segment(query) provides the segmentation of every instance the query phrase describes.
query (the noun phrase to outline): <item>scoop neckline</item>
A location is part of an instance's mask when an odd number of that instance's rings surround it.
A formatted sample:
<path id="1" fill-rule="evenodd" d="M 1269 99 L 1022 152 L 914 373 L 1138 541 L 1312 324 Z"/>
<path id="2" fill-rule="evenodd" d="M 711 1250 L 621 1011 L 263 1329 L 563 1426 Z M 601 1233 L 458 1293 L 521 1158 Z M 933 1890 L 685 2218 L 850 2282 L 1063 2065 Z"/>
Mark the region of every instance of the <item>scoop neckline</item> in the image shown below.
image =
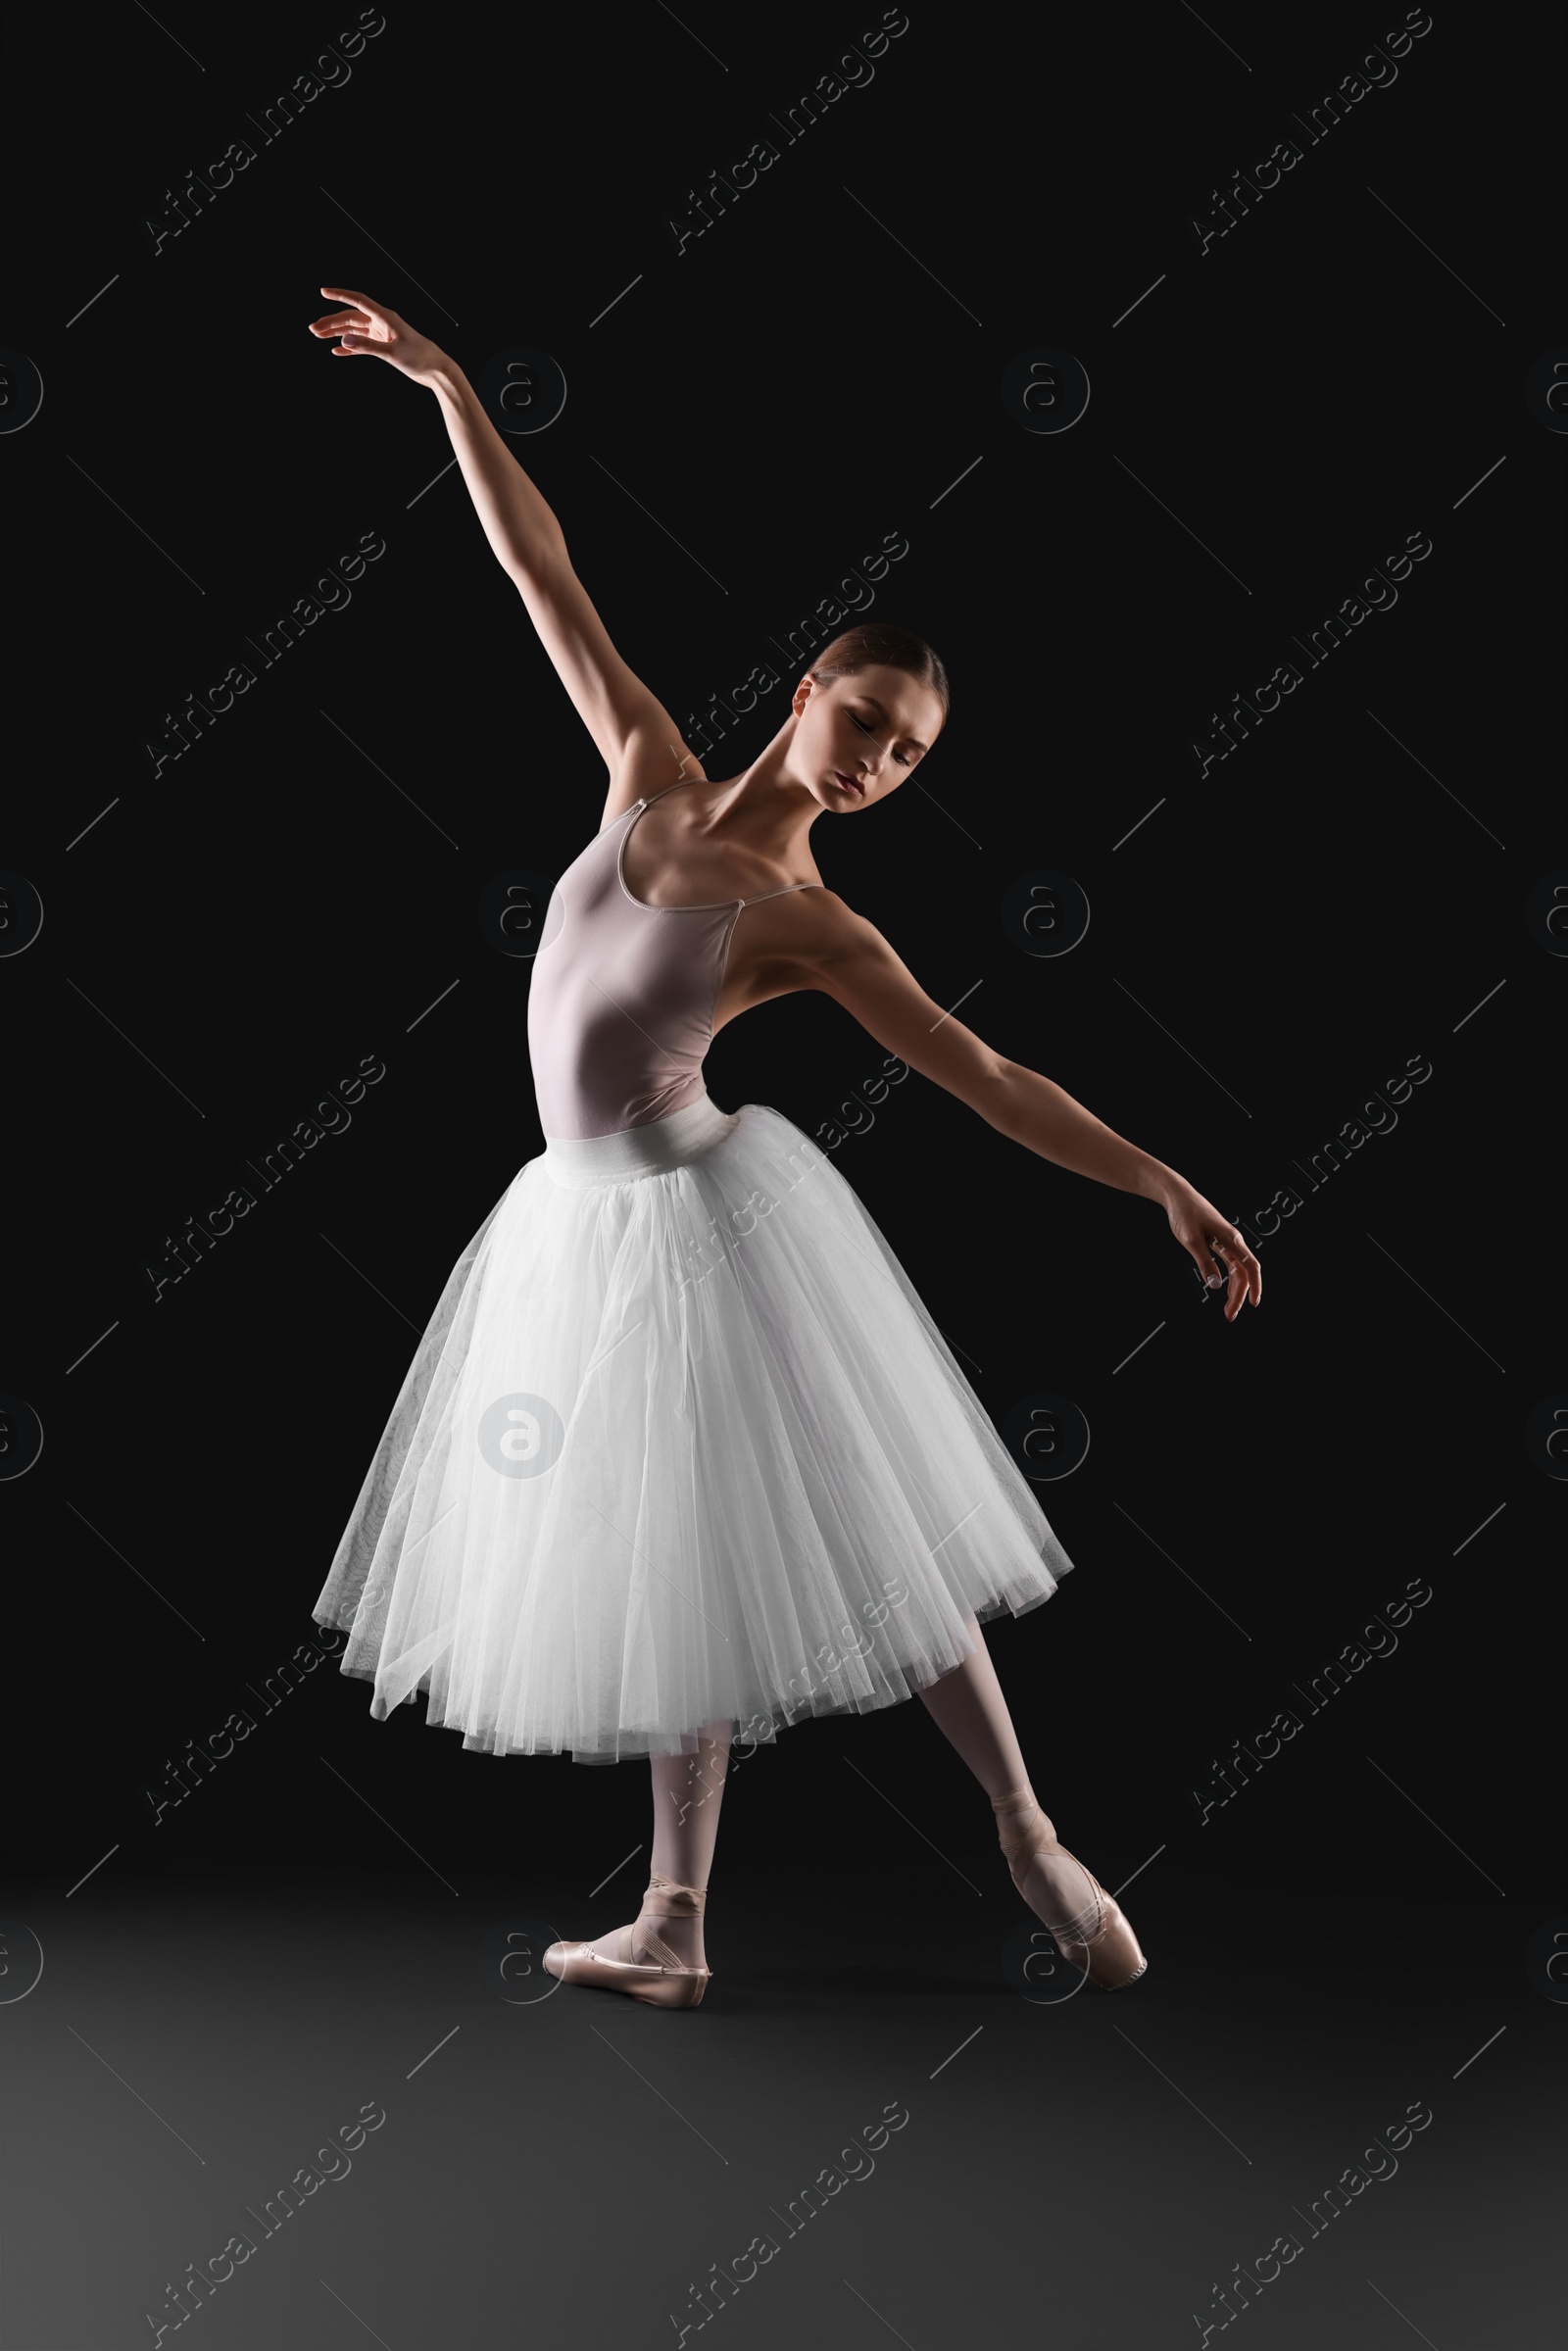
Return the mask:
<path id="1" fill-rule="evenodd" d="M 662 792 L 654 792 L 654 797 L 635 800 L 625 813 L 632 819 L 615 843 L 615 880 L 620 886 L 620 894 L 647 914 L 720 914 L 728 907 L 746 907 L 760 905 L 761 898 L 784 898 L 794 889 L 825 889 L 825 882 L 786 882 L 782 889 L 765 889 L 756 898 L 706 898 L 702 906 L 652 906 L 646 898 L 638 898 L 625 877 L 625 846 L 637 828 L 637 818 L 658 800 L 662 800 Z M 688 783 L 697 778 L 681 778 Z"/>
<path id="2" fill-rule="evenodd" d="M 623 871 L 623 852 L 636 820 L 652 803 L 645 797 L 635 801 L 627 812 L 633 820 L 624 826 L 616 852 L 616 875 L 621 890 L 628 902 L 642 910 L 654 912 L 674 912 L 723 910 L 734 907 L 743 907 L 747 902 L 743 899 L 706 903 L 692 906 L 659 906 L 640 900 L 631 892 Z"/>

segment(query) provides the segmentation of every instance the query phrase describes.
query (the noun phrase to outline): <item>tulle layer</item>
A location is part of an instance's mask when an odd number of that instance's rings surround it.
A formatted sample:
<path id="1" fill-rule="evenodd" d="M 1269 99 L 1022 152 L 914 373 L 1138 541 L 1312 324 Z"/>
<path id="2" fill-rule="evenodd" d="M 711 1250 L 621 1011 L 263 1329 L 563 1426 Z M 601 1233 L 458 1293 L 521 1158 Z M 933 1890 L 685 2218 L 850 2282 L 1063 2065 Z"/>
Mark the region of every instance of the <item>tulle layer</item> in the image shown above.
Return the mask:
<path id="1" fill-rule="evenodd" d="M 425 1695 L 428 1723 L 461 1731 L 466 1747 L 497 1754 L 562 1752 L 585 1763 L 693 1750 L 699 1726 L 727 1718 L 736 1742 L 766 1740 L 803 1716 L 876 1709 L 904 1700 L 972 1653 L 966 1618 L 1024 1613 L 1049 1598 L 1072 1564 L 898 1260 L 848 1182 L 793 1122 L 758 1103 L 727 1116 L 702 1104 L 676 1118 L 715 1121 L 719 1139 L 678 1167 L 622 1177 L 612 1137 L 528 1161 L 456 1264 L 401 1391 L 313 1615 L 348 1635 L 341 1671 L 373 1682 L 372 1717 Z"/>

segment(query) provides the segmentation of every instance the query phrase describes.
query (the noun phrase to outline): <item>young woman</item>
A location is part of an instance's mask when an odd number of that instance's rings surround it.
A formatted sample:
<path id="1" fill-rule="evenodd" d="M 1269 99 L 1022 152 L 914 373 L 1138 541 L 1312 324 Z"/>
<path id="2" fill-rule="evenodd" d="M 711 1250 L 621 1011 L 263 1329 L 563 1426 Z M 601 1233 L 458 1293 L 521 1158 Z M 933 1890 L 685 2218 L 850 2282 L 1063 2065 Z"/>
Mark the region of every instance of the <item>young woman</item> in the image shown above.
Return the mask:
<path id="1" fill-rule="evenodd" d="M 795 685 L 783 725 L 738 776 L 710 781 L 661 703 L 620 659 L 573 569 L 558 519 L 492 424 L 459 366 L 383 305 L 345 289 L 320 289 L 341 307 L 311 325 L 338 357 L 376 356 L 436 395 L 480 522 L 606 765 L 601 828 L 555 885 L 531 974 L 528 1042 L 546 1151 L 525 1164 L 455 1266 L 398 1399 L 313 1614 L 349 1634 L 341 1670 L 373 1681 L 372 1718 L 416 1697 L 476 1751 L 649 1758 L 655 1790 L 651 1881 L 637 1920 L 591 1942 L 558 1941 L 543 1956 L 552 1974 L 674 2008 L 696 2006 L 708 1985 L 703 1915 L 732 1738 L 768 1739 L 801 1715 L 876 1710 L 916 1692 L 990 1797 L 1015 1885 L 1074 1969 L 1108 1989 L 1136 1981 L 1148 1966 L 1128 1921 L 1039 1808 L 979 1625 L 1043 1603 L 1073 1565 L 888 1245 L 844 1178 L 798 1127 L 762 1104 L 723 1113 L 706 1094 L 703 1059 L 714 1032 L 753 1005 L 804 988 L 825 991 L 885 1048 L 1036 1154 L 1155 1203 L 1233 1319 L 1261 1295 L 1260 1268 L 1241 1234 L 1181 1175 L 1111 1131 L 1049 1079 L 1001 1056 L 924 992 L 877 930 L 819 879 L 808 841 L 819 817 L 854 818 L 890 797 L 938 743 L 949 713 L 948 676 L 930 647 L 901 629 L 864 623 L 837 638 Z"/>

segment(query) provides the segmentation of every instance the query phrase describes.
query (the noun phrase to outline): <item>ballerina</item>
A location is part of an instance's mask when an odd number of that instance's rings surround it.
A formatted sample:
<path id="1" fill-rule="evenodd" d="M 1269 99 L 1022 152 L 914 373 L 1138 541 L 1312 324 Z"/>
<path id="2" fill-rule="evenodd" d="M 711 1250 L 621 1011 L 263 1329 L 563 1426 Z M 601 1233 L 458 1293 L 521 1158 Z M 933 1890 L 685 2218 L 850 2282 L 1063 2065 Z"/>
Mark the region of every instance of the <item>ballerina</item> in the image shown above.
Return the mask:
<path id="1" fill-rule="evenodd" d="M 703 1920 L 730 1754 L 808 1715 L 873 1711 L 916 1694 L 989 1796 L 1014 1884 L 1072 1968 L 1107 1990 L 1138 1981 L 1148 1964 L 1122 1909 L 1059 1839 L 1036 1798 L 981 1626 L 1044 1603 L 1073 1565 L 893 1251 L 851 1187 L 802 1130 L 763 1103 L 721 1111 L 704 1085 L 704 1057 L 715 1031 L 754 1005 L 805 988 L 827 993 L 892 1053 L 1040 1157 L 1155 1203 L 1231 1320 L 1261 1297 L 1261 1269 L 1240 1231 L 1179 1173 L 1109 1129 L 1049 1078 L 1001 1055 L 926 994 L 879 931 L 821 880 L 808 844 L 818 818 L 858 816 L 889 798 L 939 743 L 951 707 L 946 667 L 920 637 L 865 621 L 837 636 L 796 682 L 782 725 L 742 773 L 712 781 L 662 704 L 620 659 L 570 562 L 561 525 L 452 359 L 384 305 L 346 288 L 321 288 L 339 307 L 310 325 L 336 357 L 376 357 L 436 396 L 478 518 L 606 766 L 600 829 L 555 884 L 532 965 L 527 1033 L 545 1152 L 525 1163 L 456 1263 L 404 1382 L 313 1614 L 348 1635 L 340 1670 L 372 1683 L 371 1718 L 416 1700 L 476 1752 L 649 1758 L 655 1805 L 650 1882 L 637 1919 L 592 1941 L 560 1940 L 543 1954 L 551 1974 L 668 2007 L 696 2007 L 710 1983 Z"/>

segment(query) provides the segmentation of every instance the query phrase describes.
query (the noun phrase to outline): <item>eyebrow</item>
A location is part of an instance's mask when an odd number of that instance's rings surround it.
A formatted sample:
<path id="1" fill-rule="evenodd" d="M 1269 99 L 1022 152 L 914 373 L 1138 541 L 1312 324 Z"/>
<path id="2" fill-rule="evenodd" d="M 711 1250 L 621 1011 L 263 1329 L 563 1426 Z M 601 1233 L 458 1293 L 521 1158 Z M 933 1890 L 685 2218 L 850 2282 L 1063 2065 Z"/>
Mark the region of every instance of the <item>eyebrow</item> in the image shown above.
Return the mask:
<path id="1" fill-rule="evenodd" d="M 860 699 L 865 700 L 881 716 L 884 722 L 888 722 L 888 711 L 878 699 L 863 690 L 857 690 L 859 694 Z M 922 755 L 928 750 L 928 746 L 912 736 L 906 735 L 899 739 Z"/>

